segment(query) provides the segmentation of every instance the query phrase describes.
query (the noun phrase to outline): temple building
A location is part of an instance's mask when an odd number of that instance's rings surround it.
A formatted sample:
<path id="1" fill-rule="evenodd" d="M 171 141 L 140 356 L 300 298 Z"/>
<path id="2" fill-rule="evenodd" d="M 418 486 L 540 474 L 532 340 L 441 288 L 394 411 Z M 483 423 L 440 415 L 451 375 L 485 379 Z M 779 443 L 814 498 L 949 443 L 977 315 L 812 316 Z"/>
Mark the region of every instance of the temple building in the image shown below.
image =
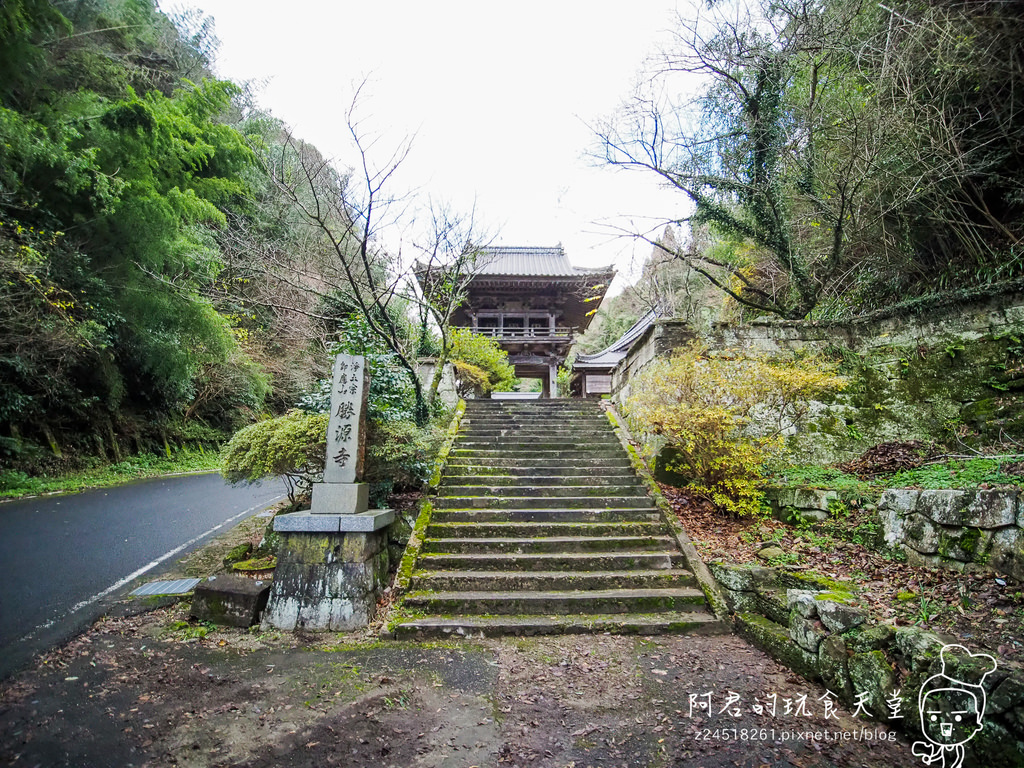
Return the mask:
<path id="1" fill-rule="evenodd" d="M 658 313 L 652 310 L 646 313 L 618 339 L 602 351 L 592 354 L 578 354 L 573 364 L 568 394 L 573 397 L 597 397 L 612 392 L 612 372 L 627 355 L 634 344 L 658 318 Z"/>
<path id="2" fill-rule="evenodd" d="M 586 330 L 615 273 L 613 267 L 593 268 L 573 267 L 562 247 L 490 247 L 477 258 L 472 279 L 468 283 L 465 300 L 452 317 L 452 324 L 494 338 L 506 352 L 518 378 L 541 378 L 543 399 L 556 396 L 558 367 L 563 364 L 576 335 Z"/>

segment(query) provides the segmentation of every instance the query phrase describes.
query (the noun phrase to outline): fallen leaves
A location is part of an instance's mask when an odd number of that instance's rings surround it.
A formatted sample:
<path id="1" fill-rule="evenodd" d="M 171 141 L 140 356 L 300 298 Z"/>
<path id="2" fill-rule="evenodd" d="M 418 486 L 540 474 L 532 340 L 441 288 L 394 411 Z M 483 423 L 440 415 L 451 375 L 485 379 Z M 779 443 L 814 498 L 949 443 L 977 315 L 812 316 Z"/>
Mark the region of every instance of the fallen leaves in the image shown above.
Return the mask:
<path id="1" fill-rule="evenodd" d="M 922 441 L 908 441 L 902 442 L 894 441 L 879 444 L 869 449 L 859 458 L 836 466 L 842 471 L 859 476 L 863 479 L 875 475 L 888 474 L 921 466 L 929 449 Z"/>
<path id="2" fill-rule="evenodd" d="M 957 636 L 968 646 L 997 652 L 1002 660 L 1024 660 L 1024 587 L 1012 578 L 986 573 L 969 573 L 910 565 L 887 556 L 864 545 L 840 538 L 840 534 L 854 538 L 854 530 L 871 522 L 866 512 L 855 509 L 841 521 L 809 529 L 794 528 L 772 519 L 736 519 L 725 516 L 704 501 L 680 489 L 662 485 L 663 491 L 703 558 L 720 558 L 735 563 L 754 562 L 761 547 L 771 541 L 797 561 L 786 568 L 808 570 L 839 579 L 850 579 L 859 589 L 858 599 L 877 621 L 895 626 L 918 625 L 931 630 Z M 909 462 L 910 443 L 878 445 L 873 462 Z"/>

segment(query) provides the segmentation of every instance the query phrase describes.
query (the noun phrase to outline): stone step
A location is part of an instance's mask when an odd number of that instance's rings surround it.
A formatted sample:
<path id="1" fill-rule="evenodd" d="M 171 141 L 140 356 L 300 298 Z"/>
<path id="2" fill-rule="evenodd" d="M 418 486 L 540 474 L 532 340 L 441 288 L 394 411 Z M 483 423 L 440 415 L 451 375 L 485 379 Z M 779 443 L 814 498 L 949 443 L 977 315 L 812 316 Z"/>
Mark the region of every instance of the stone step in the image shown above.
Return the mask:
<path id="1" fill-rule="evenodd" d="M 474 510 L 451 510 L 439 509 L 433 511 L 431 519 L 432 523 L 479 522 L 555 522 L 562 523 L 585 522 L 662 522 L 661 513 L 654 507 L 600 510 L 590 509 L 564 509 L 530 510 L 517 509 L 501 510 L 488 509 Z"/>
<path id="2" fill-rule="evenodd" d="M 675 544 L 674 540 L 667 536 L 553 536 L 528 538 L 461 538 L 429 539 L 425 541 L 421 551 L 425 553 L 450 553 L 479 554 L 512 553 L 520 554 L 537 553 L 604 552 L 625 551 L 671 551 Z"/>
<path id="3" fill-rule="evenodd" d="M 500 522 L 496 521 L 484 522 L 474 521 L 470 522 L 433 522 L 427 527 L 426 536 L 430 539 L 459 538 L 479 538 L 483 539 L 507 537 L 515 538 L 536 537 L 581 536 L 595 537 L 600 536 L 653 536 L 666 534 L 666 530 L 662 522 L 570 522 L 563 521 L 511 522 Z"/>
<path id="4" fill-rule="evenodd" d="M 541 464 L 521 459 L 491 459 L 486 462 L 452 457 L 445 467 L 445 477 L 478 474 L 482 475 L 539 476 L 561 477 L 578 475 L 582 472 L 607 473 L 619 473 L 632 469 L 629 459 L 623 456 L 619 458 L 604 458 L 570 462 L 560 465 L 550 464 Z"/>
<path id="5" fill-rule="evenodd" d="M 465 439 L 456 440 L 453 447 L 455 451 L 471 450 L 480 451 L 494 451 L 499 454 L 514 455 L 520 452 L 555 451 L 582 451 L 581 455 L 593 455 L 596 451 L 621 453 L 621 446 L 613 436 L 587 439 L 587 448 L 580 450 L 578 441 L 574 439 L 539 439 L 523 438 Z"/>
<path id="6" fill-rule="evenodd" d="M 522 431 L 530 433 L 547 429 L 552 434 L 563 434 L 578 429 L 594 432 L 609 433 L 613 431 L 609 421 L 593 420 L 581 421 L 573 419 L 562 420 L 555 417 L 526 421 L 518 420 L 492 420 L 482 421 L 478 420 L 464 421 L 460 428 L 460 434 L 471 431 L 506 431 L 513 434 Z"/>
<path id="7" fill-rule="evenodd" d="M 545 428 L 539 427 L 537 429 L 521 430 L 508 427 L 488 427 L 460 432 L 455 442 L 522 442 L 526 440 L 549 442 L 567 442 L 587 447 L 592 439 L 606 442 L 613 440 L 618 445 L 618 439 L 610 429 L 590 429 L 580 432 L 571 427 L 556 429 L 549 425 Z"/>
<path id="8" fill-rule="evenodd" d="M 631 485 L 638 488 L 646 487 L 634 474 L 598 474 L 563 475 L 500 475 L 496 474 L 486 475 L 446 475 L 442 480 L 440 488 L 460 486 L 486 487 L 505 486 L 527 487 L 608 486 L 620 486 Z"/>
<path id="9" fill-rule="evenodd" d="M 484 425 L 504 424 L 534 426 L 549 423 L 563 425 L 570 425 L 579 424 L 594 428 L 609 428 L 611 423 L 605 413 L 593 412 L 575 414 L 563 412 L 539 412 L 528 414 L 504 413 L 487 413 L 465 414 L 461 422 L 462 425 Z"/>
<path id="10" fill-rule="evenodd" d="M 483 554 L 479 553 L 425 553 L 419 557 L 418 568 L 427 571 L 566 571 L 571 572 L 590 571 L 655 570 L 682 569 L 688 567 L 685 558 L 679 551 L 634 551 L 612 552 L 551 552 L 531 553 L 499 552 Z"/>
<path id="11" fill-rule="evenodd" d="M 662 569 L 656 570 L 594 571 L 578 572 L 554 571 L 511 572 L 491 571 L 422 571 L 414 574 L 410 584 L 411 589 L 419 591 L 429 590 L 448 591 L 500 591 L 522 590 L 539 591 L 563 589 L 587 590 L 598 589 L 646 589 L 657 588 L 696 587 L 696 579 L 690 571 L 683 569 Z"/>
<path id="12" fill-rule="evenodd" d="M 399 621 L 393 632 L 404 637 L 591 632 L 725 632 L 730 628 L 710 615 L 685 558 L 651 500 L 598 403 L 574 401 L 472 401 L 468 406 L 447 464 L 411 582 L 412 591 L 403 596 L 402 608 L 427 615 Z"/>
<path id="13" fill-rule="evenodd" d="M 609 430 L 611 426 L 607 418 L 603 416 L 585 417 L 562 419 L 556 416 L 516 417 L 466 417 L 462 420 L 460 429 L 464 430 L 473 429 L 485 429 L 489 428 L 530 430 L 539 429 L 555 424 L 594 430 Z"/>
<path id="14" fill-rule="evenodd" d="M 476 423 L 464 424 L 458 435 L 480 436 L 478 435 L 490 436 L 499 435 L 511 438 L 523 435 L 527 436 L 542 435 L 550 437 L 560 437 L 573 435 L 578 431 L 583 434 L 592 435 L 615 435 L 609 424 L 581 424 L 571 421 L 563 423 L 549 419 L 542 419 L 534 423 L 527 424 L 511 423 Z"/>
<path id="15" fill-rule="evenodd" d="M 487 430 L 482 429 L 474 432 L 460 432 L 455 442 L 485 442 L 489 443 L 514 444 L 528 441 L 535 442 L 548 442 L 574 445 L 585 448 L 590 445 L 592 439 L 607 442 L 614 441 L 614 445 L 620 445 L 617 438 L 611 430 L 589 430 L 581 435 L 574 434 L 569 427 L 563 429 L 552 428 L 532 430 L 528 432 L 522 432 L 512 429 L 491 428 Z"/>
<path id="16" fill-rule="evenodd" d="M 591 509 L 636 508 L 650 505 L 650 498 L 645 495 L 627 495 L 615 496 L 605 495 L 603 496 L 569 496 L 551 497 L 501 496 L 489 497 L 467 496 L 439 496 L 434 500 L 434 509 Z"/>
<path id="17" fill-rule="evenodd" d="M 532 614 L 589 614 L 652 613 L 663 611 L 703 611 L 705 599 L 702 591 L 692 587 L 677 587 L 661 589 L 549 590 L 545 591 L 518 590 L 507 592 L 473 591 L 445 591 L 411 592 L 406 595 L 404 605 L 414 611 L 423 611 L 430 614 L 499 615 Z"/>
<path id="18" fill-rule="evenodd" d="M 501 616 L 490 617 L 472 616 L 430 617 L 405 621 L 392 628 L 395 638 L 402 640 L 460 637 L 524 636 L 603 633 L 640 635 L 679 634 L 712 635 L 727 634 L 732 630 L 729 625 L 704 612 L 695 611 L 682 613 L 593 615 L 585 616 Z"/>
<path id="19" fill-rule="evenodd" d="M 534 460 L 534 463 L 567 463 L 574 465 L 581 460 L 601 458 L 619 458 L 624 455 L 619 445 L 589 448 L 538 449 L 533 447 L 502 448 L 498 447 L 485 448 L 481 447 L 467 448 L 455 447 L 449 455 L 456 459 L 475 459 L 479 462 L 487 462 L 492 459 L 519 459 L 526 458 Z"/>
<path id="20" fill-rule="evenodd" d="M 544 486 L 520 485 L 497 485 L 493 486 L 475 485 L 444 485 L 439 488 L 439 498 L 450 498 L 454 497 L 490 500 L 496 498 L 505 499 L 528 498 L 597 497 L 612 497 L 627 496 L 638 497 L 646 493 L 644 487 L 636 483 L 629 485 L 567 485 L 563 486 L 549 485 Z"/>
<path id="21" fill-rule="evenodd" d="M 520 412 L 534 410 L 566 409 L 585 410 L 600 410 L 600 405 L 598 401 L 592 401 L 562 398 L 527 400 L 507 400 L 499 398 L 489 398 L 467 400 L 466 405 L 467 410 L 509 409 Z"/>
<path id="22" fill-rule="evenodd" d="M 535 426 L 547 423 L 566 425 L 579 424 L 594 428 L 609 427 L 611 423 L 607 416 L 602 413 L 584 413 L 574 414 L 561 412 L 547 412 L 528 414 L 500 413 L 485 413 L 465 414 L 461 422 L 461 426 L 474 425 L 486 425 L 502 424 Z"/>
<path id="23" fill-rule="evenodd" d="M 580 421 L 591 424 L 608 423 L 608 417 L 599 411 L 583 411 L 579 412 L 563 411 L 533 411 L 526 413 L 517 413 L 509 411 L 469 411 L 463 417 L 463 421 L 474 422 L 490 421 L 495 422 L 501 421 L 527 423 L 545 421 L 556 421 L 563 424 L 569 424 Z"/>

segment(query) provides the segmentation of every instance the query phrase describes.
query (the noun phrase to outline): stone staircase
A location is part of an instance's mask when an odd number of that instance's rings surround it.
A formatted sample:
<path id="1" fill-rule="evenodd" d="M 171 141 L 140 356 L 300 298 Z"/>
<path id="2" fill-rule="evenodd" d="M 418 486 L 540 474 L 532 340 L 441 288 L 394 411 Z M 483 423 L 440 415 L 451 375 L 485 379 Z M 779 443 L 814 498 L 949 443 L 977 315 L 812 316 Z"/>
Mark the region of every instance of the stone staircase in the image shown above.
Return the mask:
<path id="1" fill-rule="evenodd" d="M 603 632 L 650 634 L 669 632 L 717 633 L 729 630 L 706 609 L 705 598 L 671 534 L 634 470 L 598 402 L 578 400 L 503 401 L 475 400 L 469 402 L 453 448 L 399 618 L 391 627 L 396 637 Z"/>

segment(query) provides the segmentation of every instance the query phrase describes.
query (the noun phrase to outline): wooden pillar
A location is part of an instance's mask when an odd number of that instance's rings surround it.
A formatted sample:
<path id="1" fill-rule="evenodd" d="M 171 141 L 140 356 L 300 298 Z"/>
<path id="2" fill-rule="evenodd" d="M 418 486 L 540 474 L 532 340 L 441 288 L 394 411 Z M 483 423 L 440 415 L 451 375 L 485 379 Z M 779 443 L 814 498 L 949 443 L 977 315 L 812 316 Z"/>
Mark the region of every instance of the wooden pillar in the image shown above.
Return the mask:
<path id="1" fill-rule="evenodd" d="M 557 387 L 557 377 L 558 367 L 556 363 L 550 363 L 548 367 L 548 376 L 545 383 L 546 397 L 551 398 L 556 398 L 560 396 Z"/>

